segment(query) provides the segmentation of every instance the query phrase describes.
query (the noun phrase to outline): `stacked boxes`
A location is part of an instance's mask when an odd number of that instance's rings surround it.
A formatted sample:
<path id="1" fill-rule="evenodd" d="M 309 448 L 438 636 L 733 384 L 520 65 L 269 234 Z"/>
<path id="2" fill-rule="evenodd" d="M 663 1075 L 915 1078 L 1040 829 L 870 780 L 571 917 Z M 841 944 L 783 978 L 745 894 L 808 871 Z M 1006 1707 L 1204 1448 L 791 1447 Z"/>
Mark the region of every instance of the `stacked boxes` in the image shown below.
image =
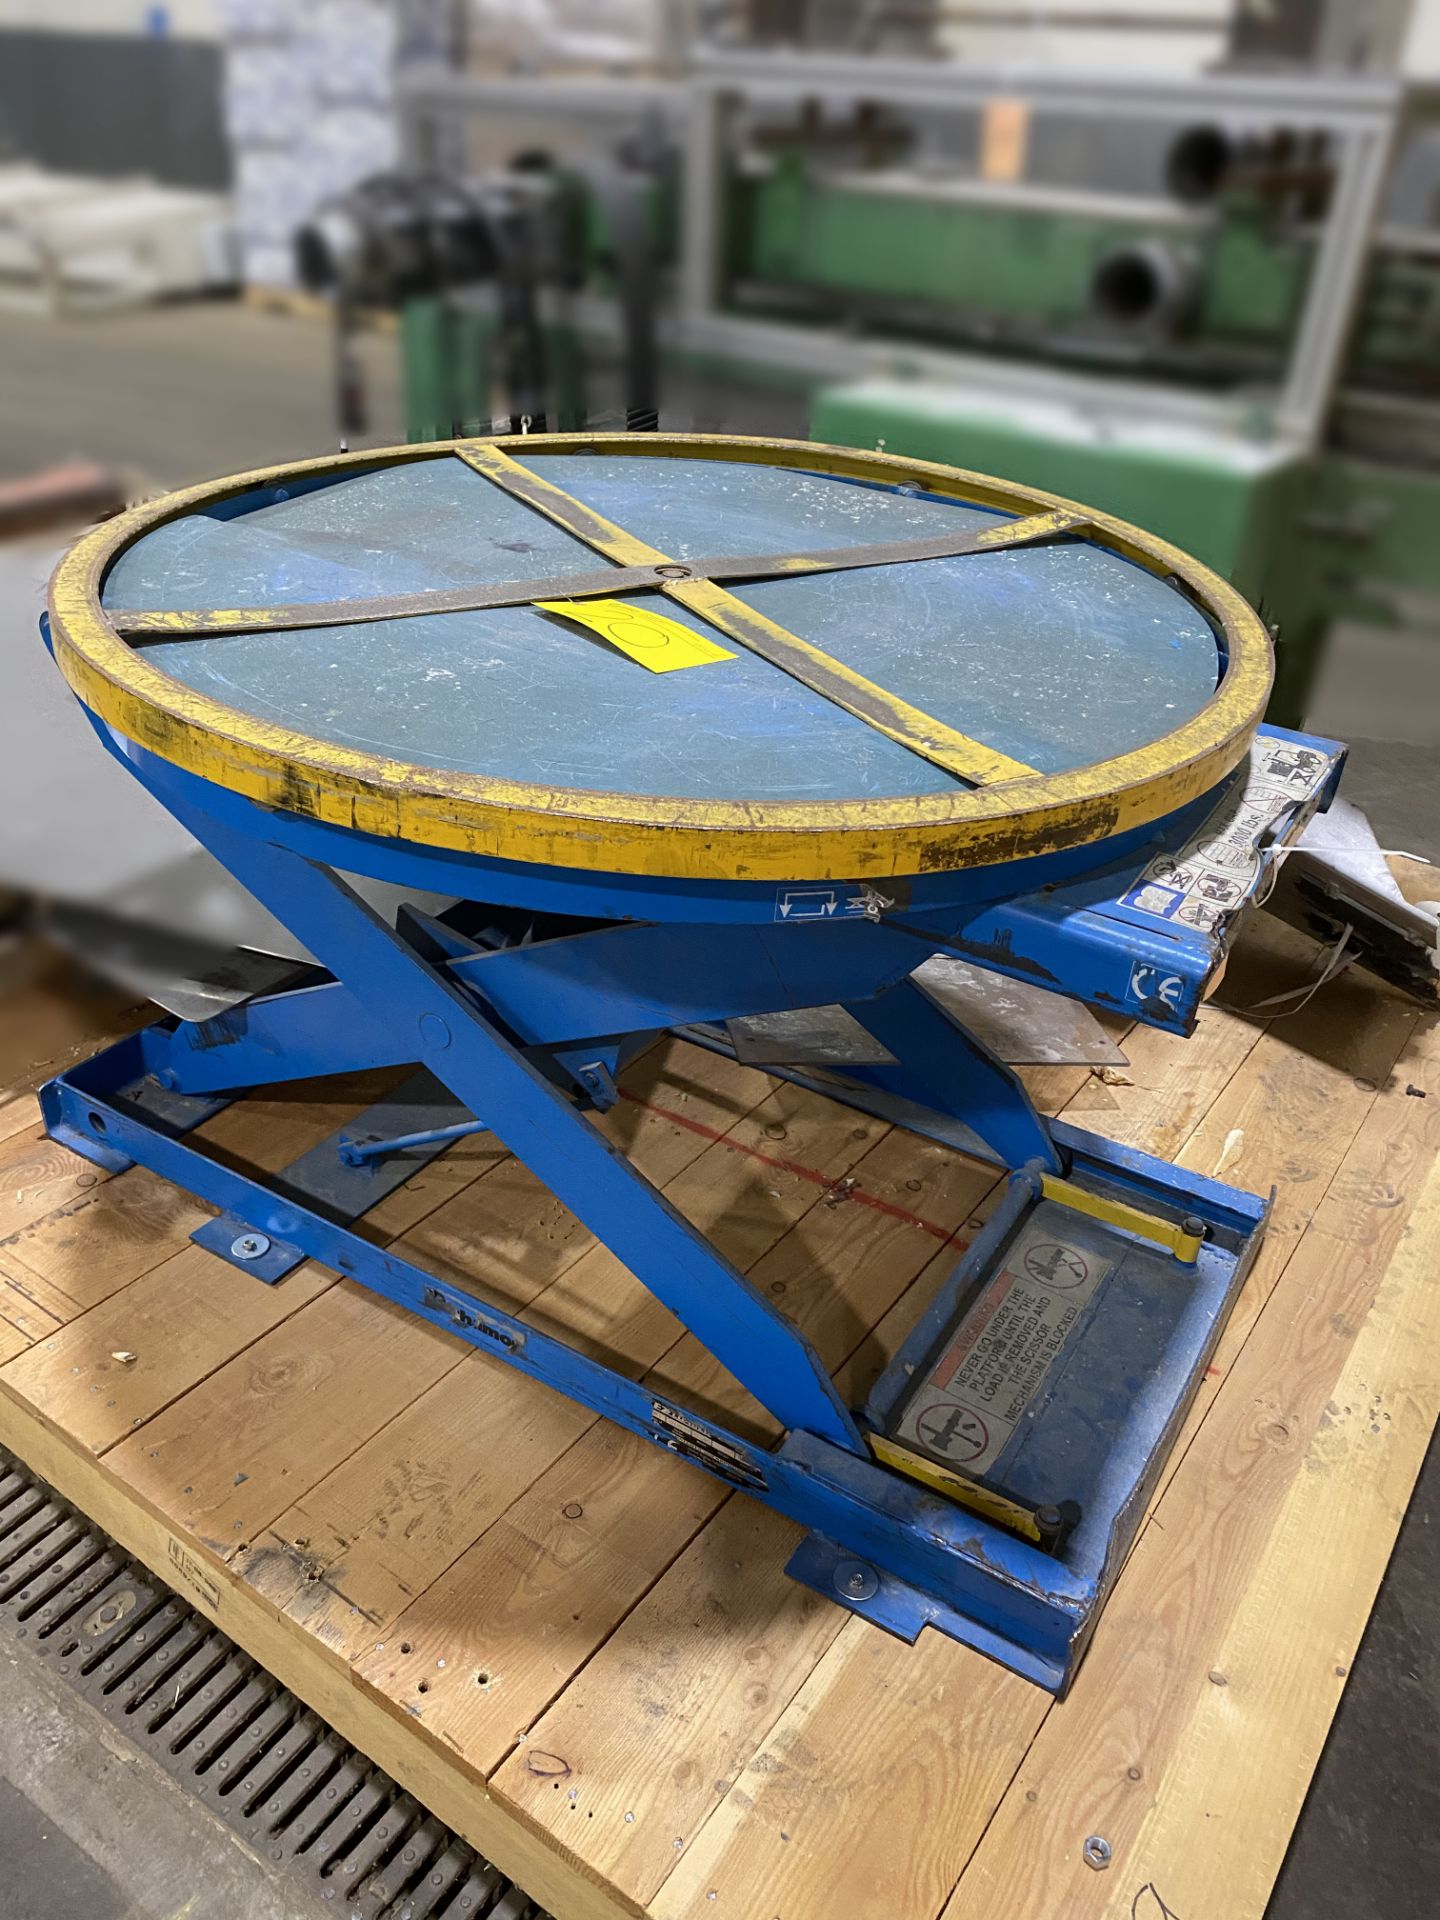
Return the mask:
<path id="1" fill-rule="evenodd" d="M 313 0 L 303 7 L 292 0 L 219 0 L 226 45 L 225 113 L 235 164 L 235 199 L 245 284 L 288 289 L 296 284 L 292 236 L 321 202 L 371 174 L 395 167 L 400 154 L 394 79 L 402 52 L 416 50 L 407 9 L 400 0 Z"/>

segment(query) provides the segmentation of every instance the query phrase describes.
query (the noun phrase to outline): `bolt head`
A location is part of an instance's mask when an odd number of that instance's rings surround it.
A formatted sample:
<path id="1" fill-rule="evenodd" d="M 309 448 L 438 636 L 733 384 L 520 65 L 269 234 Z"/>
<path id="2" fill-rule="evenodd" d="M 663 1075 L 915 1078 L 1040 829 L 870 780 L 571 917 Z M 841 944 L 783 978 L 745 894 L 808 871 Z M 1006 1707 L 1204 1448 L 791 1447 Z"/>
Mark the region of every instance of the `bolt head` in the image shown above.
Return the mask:
<path id="1" fill-rule="evenodd" d="M 270 1250 L 272 1243 L 268 1236 L 260 1233 L 249 1232 L 239 1236 L 231 1243 L 230 1252 L 233 1258 L 243 1261 L 253 1261 L 259 1259 Z"/>
<path id="2" fill-rule="evenodd" d="M 878 1578 L 873 1568 L 861 1561 L 847 1560 L 837 1565 L 833 1577 L 833 1582 L 836 1592 L 844 1598 L 856 1600 L 868 1600 L 878 1591 Z"/>

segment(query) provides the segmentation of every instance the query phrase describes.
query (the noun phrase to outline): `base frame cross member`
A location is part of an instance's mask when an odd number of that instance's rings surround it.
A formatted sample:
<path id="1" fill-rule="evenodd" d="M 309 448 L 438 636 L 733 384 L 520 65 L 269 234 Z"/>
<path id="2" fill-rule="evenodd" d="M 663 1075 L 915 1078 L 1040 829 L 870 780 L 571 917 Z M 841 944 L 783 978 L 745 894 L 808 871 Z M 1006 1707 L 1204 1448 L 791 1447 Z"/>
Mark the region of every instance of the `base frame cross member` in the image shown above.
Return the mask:
<path id="1" fill-rule="evenodd" d="M 98 739 L 314 957 L 308 975 L 200 1022 L 166 1017 L 47 1083 L 41 1102 L 51 1136 L 111 1171 L 140 1163 L 219 1210 L 196 1238 L 256 1285 L 311 1257 L 799 1522 L 807 1531 L 788 1571 L 845 1606 L 909 1640 L 930 1624 L 1055 1691 L 1068 1686 L 1260 1241 L 1270 1203 L 1040 1115 L 1018 1077 L 915 971 L 941 952 L 1163 1028 L 1188 1032 L 1223 965 L 1233 916 L 1268 882 L 1277 852 L 1333 793 L 1343 755 L 1333 744 L 1258 726 L 1267 678 L 1253 679 L 1257 624 L 1222 584 L 1128 528 L 987 482 L 985 511 L 1020 525 L 1004 564 L 1116 551 L 1163 588 L 1219 689 L 1193 720 L 1148 748 L 1122 808 L 1010 757 L 976 758 L 969 792 L 938 764 L 931 719 L 870 680 L 838 679 L 802 638 L 710 606 L 719 632 L 842 710 L 840 722 L 802 706 L 803 727 L 872 728 L 923 759 L 924 857 L 889 818 L 900 802 L 844 801 L 831 837 L 738 805 L 689 807 L 675 851 L 660 825 L 662 805 L 608 838 L 606 794 L 573 808 L 536 786 L 475 801 L 474 831 L 414 802 L 420 775 L 362 769 L 372 801 L 343 800 L 361 774 L 300 759 L 280 785 L 254 780 L 242 724 L 222 739 L 212 712 L 124 649 L 149 631 L 138 613 L 105 620 L 107 568 L 152 526 L 246 555 L 245 500 L 260 515 L 294 504 L 273 477 L 226 491 L 212 522 L 179 504 L 150 510 L 57 578 L 49 637 L 90 714 Z M 728 1025 L 809 1011 L 833 1015 L 865 1045 L 848 1059 L 782 1061 L 772 1072 L 1012 1170 L 996 1210 L 942 1284 L 861 1409 L 846 1406 L 813 1346 L 594 1125 L 635 1055 L 671 1031 L 725 1048 Z M 769 1448 L 363 1237 L 352 1223 L 433 1154 L 478 1130 L 491 1131 L 676 1317 L 783 1430 Z M 258 1178 L 209 1156 L 193 1130 L 226 1102 L 287 1081 L 412 1067 L 388 1096 L 276 1177 Z M 545 515 L 622 570 L 656 553 L 472 446 L 468 471 L 516 511 Z M 286 661 L 296 636 L 249 615 L 205 614 L 199 641 Z M 996 565 L 968 534 L 895 547 L 895 567 Z M 467 606 L 393 617 L 407 650 L 423 622 L 509 620 L 495 593 L 466 592 Z M 915 499 L 880 460 L 848 455 L 825 485 Z M 352 877 L 384 882 L 412 898 L 388 919 L 361 898 Z M 556 654 L 645 694 L 624 665 L 596 664 L 562 633 Z M 1146 585 L 1137 648 L 1170 617 Z M 518 822 L 503 853 L 482 839 L 497 806 Z M 974 478 L 935 471 L 933 504 L 952 502 Z M 255 544 L 266 568 L 294 579 L 293 549 Z M 385 832 L 380 794 L 398 779 L 406 801 Z M 298 641 L 329 647 L 329 626 L 300 624 Z M 843 564 L 869 568 L 877 548 L 850 545 Z M 368 632 L 392 620 L 390 602 L 364 609 Z M 1212 633 L 1194 614 L 1207 595 L 1220 610 Z M 283 752 L 273 727 L 256 762 Z M 984 794 L 1006 794 L 1005 827 Z M 1026 813 L 1028 785 L 1052 800 Z M 524 645 L 553 644 L 539 624 Z"/>

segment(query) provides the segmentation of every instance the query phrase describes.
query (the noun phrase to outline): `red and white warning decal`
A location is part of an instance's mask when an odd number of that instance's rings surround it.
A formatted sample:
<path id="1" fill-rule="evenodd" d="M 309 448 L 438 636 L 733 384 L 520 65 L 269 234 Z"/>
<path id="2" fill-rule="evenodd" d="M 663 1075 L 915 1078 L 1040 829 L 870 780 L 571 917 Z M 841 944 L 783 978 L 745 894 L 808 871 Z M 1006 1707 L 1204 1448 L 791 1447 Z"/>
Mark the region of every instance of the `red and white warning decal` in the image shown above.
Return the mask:
<path id="1" fill-rule="evenodd" d="M 1010 1250 L 1006 1266 L 989 1285 L 910 1396 L 894 1437 L 945 1466 L 979 1474 L 997 1461 L 1094 1292 L 1115 1264 L 1103 1255 L 1055 1236 L 1054 1210 L 1047 1208 L 1032 1218 Z"/>

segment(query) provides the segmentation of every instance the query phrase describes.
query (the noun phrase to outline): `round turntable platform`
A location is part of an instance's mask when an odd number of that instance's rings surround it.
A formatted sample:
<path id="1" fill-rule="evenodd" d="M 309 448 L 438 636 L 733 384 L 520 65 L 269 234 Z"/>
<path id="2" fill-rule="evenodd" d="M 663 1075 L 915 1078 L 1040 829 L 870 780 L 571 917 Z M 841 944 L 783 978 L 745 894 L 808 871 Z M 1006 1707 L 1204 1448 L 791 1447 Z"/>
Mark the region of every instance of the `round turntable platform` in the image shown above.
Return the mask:
<path id="1" fill-rule="evenodd" d="M 583 870 L 721 881 L 856 878 L 955 870 L 1090 845 L 1168 814 L 1217 785 L 1243 756 L 1270 690 L 1270 640 L 1254 612 L 1223 581 L 1162 542 L 1071 503 L 931 464 L 792 443 L 592 434 L 458 442 L 353 455 L 252 474 L 147 504 L 96 530 L 62 563 L 52 587 L 52 639 L 66 678 L 95 714 L 151 753 L 264 805 L 424 846 Z"/>

